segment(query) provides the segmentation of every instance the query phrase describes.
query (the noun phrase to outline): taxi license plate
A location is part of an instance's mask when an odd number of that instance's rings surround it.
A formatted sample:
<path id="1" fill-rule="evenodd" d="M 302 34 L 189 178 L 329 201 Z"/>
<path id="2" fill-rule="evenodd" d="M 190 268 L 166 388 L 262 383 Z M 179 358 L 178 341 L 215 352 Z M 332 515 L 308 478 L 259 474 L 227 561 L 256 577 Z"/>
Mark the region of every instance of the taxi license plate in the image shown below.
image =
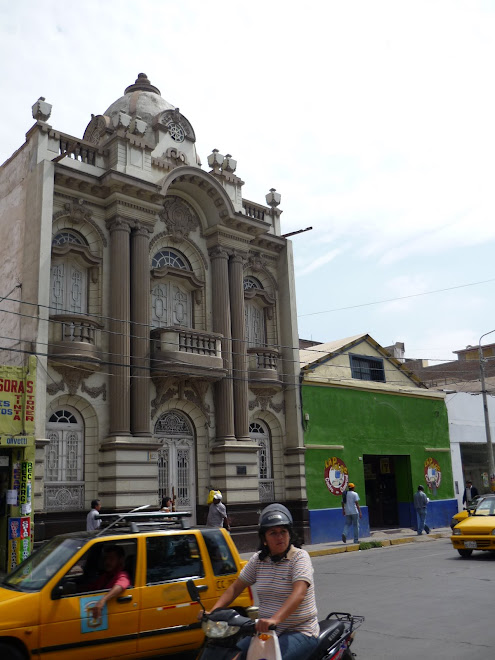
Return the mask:
<path id="1" fill-rule="evenodd" d="M 464 543 L 464 547 L 467 548 L 472 549 L 476 549 L 477 547 L 477 543 L 474 541 L 465 541 Z"/>

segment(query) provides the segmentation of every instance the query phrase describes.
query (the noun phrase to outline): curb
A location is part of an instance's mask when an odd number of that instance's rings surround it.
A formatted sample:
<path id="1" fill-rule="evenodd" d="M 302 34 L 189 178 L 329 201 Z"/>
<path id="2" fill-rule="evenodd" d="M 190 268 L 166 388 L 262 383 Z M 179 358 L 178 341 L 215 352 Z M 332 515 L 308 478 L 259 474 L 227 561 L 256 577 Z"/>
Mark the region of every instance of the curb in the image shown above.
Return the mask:
<path id="1" fill-rule="evenodd" d="M 380 542 L 381 546 L 378 547 L 366 548 L 366 550 L 371 550 L 385 547 L 396 546 L 410 543 L 421 542 L 428 542 L 439 539 L 445 538 L 449 538 L 451 534 L 442 532 L 440 533 L 431 533 L 430 535 L 424 536 L 423 535 L 420 541 L 417 536 L 402 537 L 394 539 L 373 539 Z M 347 552 L 355 552 L 360 550 L 360 544 L 352 544 L 337 546 L 315 550 L 308 550 L 308 554 L 312 557 L 324 556 L 329 555 L 339 554 Z"/>

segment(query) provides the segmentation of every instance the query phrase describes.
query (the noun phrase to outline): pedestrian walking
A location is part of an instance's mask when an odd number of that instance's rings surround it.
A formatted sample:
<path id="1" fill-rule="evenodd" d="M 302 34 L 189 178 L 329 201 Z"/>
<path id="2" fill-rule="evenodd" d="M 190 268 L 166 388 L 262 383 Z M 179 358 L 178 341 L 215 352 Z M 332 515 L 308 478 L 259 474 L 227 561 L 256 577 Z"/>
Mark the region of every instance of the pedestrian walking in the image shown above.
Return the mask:
<path id="1" fill-rule="evenodd" d="M 427 507 L 429 500 L 424 491 L 424 487 L 420 484 L 413 498 L 414 506 L 417 516 L 417 535 L 422 535 L 423 529 L 428 535 L 430 532 L 430 528 L 426 523 L 426 519 Z"/>
<path id="2" fill-rule="evenodd" d="M 466 505 L 466 509 L 471 503 L 473 500 L 480 495 L 476 487 L 473 486 L 471 480 L 467 480 L 466 485 L 464 490 L 462 502 Z"/>
<path id="3" fill-rule="evenodd" d="M 222 495 L 220 491 L 216 491 L 213 497 L 213 501 L 210 505 L 206 523 L 207 527 L 225 527 L 229 532 L 230 530 L 226 508 L 222 501 Z"/>
<path id="4" fill-rule="evenodd" d="M 91 509 L 87 516 L 86 527 L 86 531 L 93 531 L 98 529 L 101 525 L 101 521 L 98 517 L 101 507 L 101 503 L 99 499 L 94 499 L 91 503 Z"/>
<path id="5" fill-rule="evenodd" d="M 342 541 L 346 543 L 349 531 L 352 526 L 353 532 L 353 537 L 354 543 L 359 543 L 359 519 L 362 518 L 362 512 L 358 503 L 360 499 L 359 496 L 355 490 L 355 486 L 351 481 L 348 485 L 348 489 L 344 494 L 342 505 L 342 510 L 346 521 L 342 535 Z"/>

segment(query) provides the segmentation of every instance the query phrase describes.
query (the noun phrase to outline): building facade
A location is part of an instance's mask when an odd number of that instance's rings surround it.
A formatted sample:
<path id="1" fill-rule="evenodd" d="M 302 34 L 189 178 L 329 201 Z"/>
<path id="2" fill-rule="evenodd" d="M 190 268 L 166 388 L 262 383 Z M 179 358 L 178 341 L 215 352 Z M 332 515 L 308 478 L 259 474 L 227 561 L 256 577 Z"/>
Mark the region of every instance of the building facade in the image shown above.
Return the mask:
<path id="1" fill-rule="evenodd" d="M 222 490 L 239 544 L 250 543 L 260 505 L 275 499 L 289 503 L 302 525 L 306 511 L 302 430 L 297 386 L 298 362 L 294 277 L 291 244 L 280 234 L 280 194 L 270 189 L 264 206 L 244 199 L 234 159 L 213 150 L 205 172 L 196 151 L 194 129 L 186 117 L 164 99 L 143 73 L 102 115 L 92 116 L 82 139 L 59 132 L 48 123 L 52 107 L 41 97 L 33 107 L 34 125 L 27 134 L 25 143 L 2 167 L 0 185 L 2 276 L 5 291 L 14 291 L 4 307 L 4 359 L 19 363 L 30 350 L 38 359 L 36 427 L 35 512 L 40 536 L 49 536 L 63 525 L 79 525 L 93 498 L 101 498 L 104 510 L 124 510 L 143 505 L 157 505 L 163 494 L 174 496 L 177 510 L 190 510 L 194 522 L 204 522 L 206 497 L 211 487 Z"/>
<path id="2" fill-rule="evenodd" d="M 460 511 L 463 507 L 462 501 L 466 480 L 471 480 L 480 494 L 492 492 L 495 487 L 495 482 L 490 482 L 486 422 L 488 421 L 493 452 L 495 453 L 494 441 L 495 437 L 495 344 L 489 344 L 481 347 L 484 364 L 486 399 L 487 409 L 485 418 L 480 371 L 480 358 L 479 347 L 470 346 L 453 352 L 457 355 L 457 360 L 430 366 L 427 361 L 407 361 L 406 366 L 424 380 L 428 387 L 444 393 L 447 407 L 455 494 Z"/>
<path id="3" fill-rule="evenodd" d="M 443 393 L 428 390 L 401 362 L 392 356 L 368 335 L 364 334 L 329 343 L 314 345 L 301 351 L 303 416 L 305 428 L 306 474 L 311 540 L 316 543 L 340 539 L 343 527 L 342 494 L 351 480 L 356 486 L 362 511 L 361 536 L 368 536 L 371 529 L 415 527 L 416 519 L 412 501 L 418 485 L 423 484 L 430 500 L 427 523 L 433 528 L 448 525 L 452 514 L 457 512 L 457 504 L 453 496 L 452 471 L 447 414 Z"/>

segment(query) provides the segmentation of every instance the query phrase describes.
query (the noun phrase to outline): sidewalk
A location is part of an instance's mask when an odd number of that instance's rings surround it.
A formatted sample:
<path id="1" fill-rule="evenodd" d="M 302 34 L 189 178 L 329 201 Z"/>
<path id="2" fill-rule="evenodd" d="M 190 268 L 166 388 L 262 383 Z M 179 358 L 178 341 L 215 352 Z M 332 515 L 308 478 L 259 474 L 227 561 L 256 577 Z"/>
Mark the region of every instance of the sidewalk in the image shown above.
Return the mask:
<path id="1" fill-rule="evenodd" d="M 371 532 L 371 536 L 360 538 L 360 543 L 369 543 L 379 541 L 382 547 L 407 543 L 420 542 L 428 542 L 443 538 L 449 538 L 452 533 L 450 527 L 433 529 L 428 536 L 425 532 L 419 537 L 415 530 L 409 528 L 399 529 L 376 530 Z M 337 541 L 318 544 L 304 544 L 303 547 L 312 557 L 358 551 L 359 549 L 359 544 L 355 544 L 351 541 L 345 544 L 341 541 Z M 253 552 L 241 553 L 241 559 L 248 559 L 252 556 Z"/>

